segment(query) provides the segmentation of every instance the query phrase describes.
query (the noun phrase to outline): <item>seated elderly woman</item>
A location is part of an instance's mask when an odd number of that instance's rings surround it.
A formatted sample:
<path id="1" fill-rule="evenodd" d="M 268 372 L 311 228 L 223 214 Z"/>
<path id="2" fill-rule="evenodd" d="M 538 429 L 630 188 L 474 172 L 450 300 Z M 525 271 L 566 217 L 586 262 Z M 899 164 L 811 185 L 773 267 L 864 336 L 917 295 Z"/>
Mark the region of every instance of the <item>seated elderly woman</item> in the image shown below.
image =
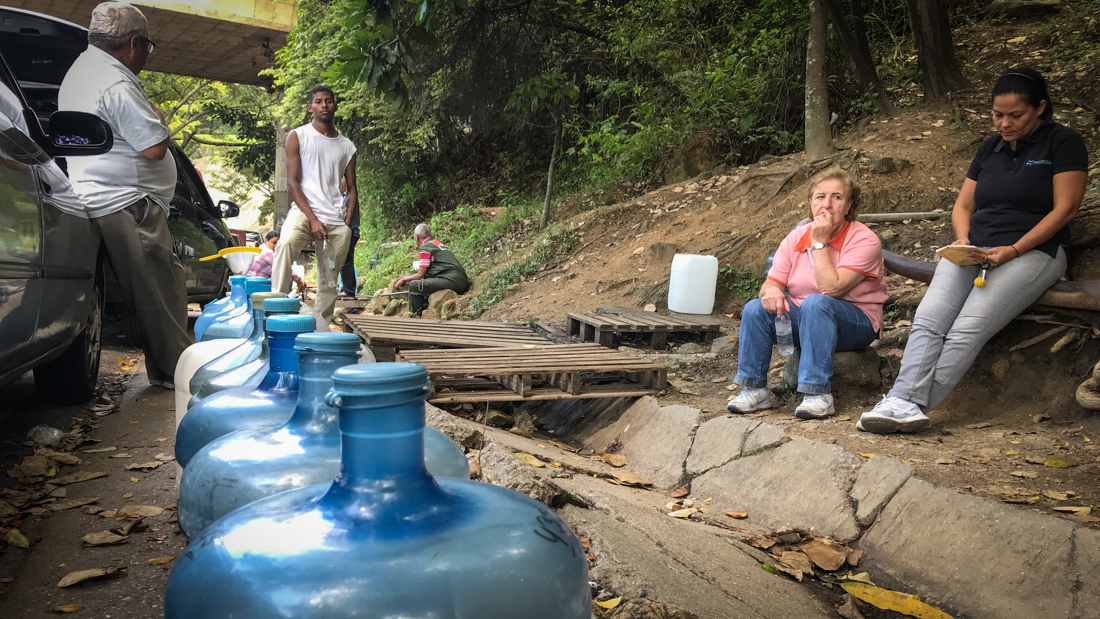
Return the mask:
<path id="1" fill-rule="evenodd" d="M 1063 246 L 1068 240 L 1068 224 L 1077 213 L 1086 188 L 1088 157 L 1085 141 L 1075 131 L 1050 120 L 1053 113 L 1045 80 L 1034 70 L 1022 68 L 1009 71 L 996 82 L 991 94 L 993 122 L 999 133 L 981 144 L 970 166 L 952 212 L 952 224 L 956 238 L 953 244 L 971 247 L 969 265 L 960 266 L 946 259 L 940 261 L 927 291 L 916 312 L 897 379 L 889 394 L 860 420 L 856 429 L 878 433 L 909 432 L 925 429 L 931 423 L 926 413 L 940 404 L 968 370 L 983 345 L 1062 277 L 1067 265 Z"/>
<path id="2" fill-rule="evenodd" d="M 794 413 L 801 419 L 821 418 L 835 413 L 830 381 L 833 371 L 833 354 L 838 351 L 863 349 L 876 339 L 882 323 L 883 305 L 887 298 L 881 242 L 867 226 L 853 220 L 859 204 L 860 188 L 843 169 L 832 168 L 813 178 L 809 196 L 812 222 L 796 228 L 782 241 L 757 299 L 747 303 L 742 314 L 737 375 L 734 381 L 746 388 L 727 406 L 732 413 L 746 413 L 775 407 L 774 400 L 766 381 L 776 337 L 775 320 L 779 313 L 789 312 L 795 344 L 801 348 L 797 391 L 806 395 Z"/>

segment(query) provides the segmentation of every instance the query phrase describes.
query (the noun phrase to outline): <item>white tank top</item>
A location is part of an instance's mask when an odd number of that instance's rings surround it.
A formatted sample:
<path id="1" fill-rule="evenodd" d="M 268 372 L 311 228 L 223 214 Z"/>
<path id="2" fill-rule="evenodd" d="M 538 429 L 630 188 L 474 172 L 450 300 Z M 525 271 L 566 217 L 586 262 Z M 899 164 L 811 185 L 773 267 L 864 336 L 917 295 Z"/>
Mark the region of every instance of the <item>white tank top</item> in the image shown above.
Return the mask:
<path id="1" fill-rule="evenodd" d="M 312 122 L 293 129 L 298 137 L 301 166 L 301 176 L 300 185 L 312 211 L 322 223 L 330 225 L 343 224 L 346 212 L 342 196 L 339 189 L 340 181 L 356 150 L 352 141 L 342 135 L 331 138 L 320 133 L 313 127 Z M 292 203 L 290 212 L 299 211 L 298 205 Z"/>

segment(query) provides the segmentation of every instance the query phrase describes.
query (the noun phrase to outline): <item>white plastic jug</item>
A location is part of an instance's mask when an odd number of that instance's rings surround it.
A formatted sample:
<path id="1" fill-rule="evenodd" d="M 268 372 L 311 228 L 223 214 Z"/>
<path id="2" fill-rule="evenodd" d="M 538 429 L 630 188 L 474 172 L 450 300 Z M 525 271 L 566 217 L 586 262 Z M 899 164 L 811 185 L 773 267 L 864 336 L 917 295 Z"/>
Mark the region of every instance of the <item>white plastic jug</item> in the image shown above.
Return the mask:
<path id="1" fill-rule="evenodd" d="M 716 257 L 684 254 L 676 254 L 672 260 L 668 300 L 668 307 L 670 311 L 681 313 L 709 315 L 713 310 L 719 265 Z"/>
<path id="2" fill-rule="evenodd" d="M 175 425 L 177 430 L 184 415 L 187 411 L 187 404 L 193 395 L 190 391 L 190 382 L 192 377 L 199 368 L 245 342 L 242 338 L 224 338 L 193 344 L 184 350 L 178 361 L 174 377 L 175 391 Z M 178 487 L 182 468 L 177 465 L 177 474 L 176 478 Z"/>

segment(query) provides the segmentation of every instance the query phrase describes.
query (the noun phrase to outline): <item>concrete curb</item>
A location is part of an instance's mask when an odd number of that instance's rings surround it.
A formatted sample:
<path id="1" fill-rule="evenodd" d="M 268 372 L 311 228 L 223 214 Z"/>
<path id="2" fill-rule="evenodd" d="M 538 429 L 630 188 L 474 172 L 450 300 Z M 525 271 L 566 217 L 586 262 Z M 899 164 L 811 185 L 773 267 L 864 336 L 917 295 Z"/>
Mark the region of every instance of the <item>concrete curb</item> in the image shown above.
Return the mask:
<path id="1" fill-rule="evenodd" d="M 680 405 L 662 407 L 648 396 L 628 407 L 604 405 L 586 420 L 584 408 L 574 406 L 566 417 L 554 419 L 552 425 L 568 429 L 568 437 L 599 453 L 612 446 L 629 460 L 629 469 L 647 476 L 666 489 L 688 484 L 695 499 L 713 497 L 712 511 L 744 510 L 754 524 L 775 530 L 794 529 L 809 531 L 858 547 L 865 552 L 861 567 L 868 567 L 884 584 L 920 594 L 923 599 L 960 617 L 995 619 L 1050 617 L 1081 619 L 1100 616 L 1100 532 L 1060 519 L 944 489 L 913 477 L 913 468 L 895 459 L 878 456 L 865 461 L 835 445 L 803 439 L 790 440 L 780 428 L 751 419 L 719 417 L 703 423 L 701 411 Z M 602 463 L 566 459 L 563 465 L 588 475 L 603 471 Z"/>

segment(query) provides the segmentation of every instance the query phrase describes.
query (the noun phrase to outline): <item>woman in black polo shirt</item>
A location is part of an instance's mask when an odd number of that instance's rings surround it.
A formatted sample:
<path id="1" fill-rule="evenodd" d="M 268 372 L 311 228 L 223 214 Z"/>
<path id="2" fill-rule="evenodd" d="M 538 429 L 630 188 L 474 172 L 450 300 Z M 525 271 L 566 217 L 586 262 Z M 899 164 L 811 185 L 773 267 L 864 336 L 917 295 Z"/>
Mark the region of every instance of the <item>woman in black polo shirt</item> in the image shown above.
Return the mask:
<path id="1" fill-rule="evenodd" d="M 1066 259 L 1063 247 L 1068 240 L 1068 224 L 1078 211 L 1086 187 L 1088 159 L 1084 140 L 1073 130 L 1050 120 L 1053 112 L 1045 79 L 1033 69 L 1014 69 L 998 79 L 992 91 L 992 117 L 999 134 L 986 140 L 975 155 L 951 215 L 957 245 L 972 245 L 989 249 L 984 260 L 991 265 L 984 288 L 974 285 L 981 266 L 962 267 L 941 259 L 925 296 L 917 310 L 897 380 L 888 395 L 869 412 L 863 414 L 857 429 L 879 433 L 918 431 L 930 425 L 926 413 L 943 401 L 969 368 L 983 345 L 1065 274 Z"/>

